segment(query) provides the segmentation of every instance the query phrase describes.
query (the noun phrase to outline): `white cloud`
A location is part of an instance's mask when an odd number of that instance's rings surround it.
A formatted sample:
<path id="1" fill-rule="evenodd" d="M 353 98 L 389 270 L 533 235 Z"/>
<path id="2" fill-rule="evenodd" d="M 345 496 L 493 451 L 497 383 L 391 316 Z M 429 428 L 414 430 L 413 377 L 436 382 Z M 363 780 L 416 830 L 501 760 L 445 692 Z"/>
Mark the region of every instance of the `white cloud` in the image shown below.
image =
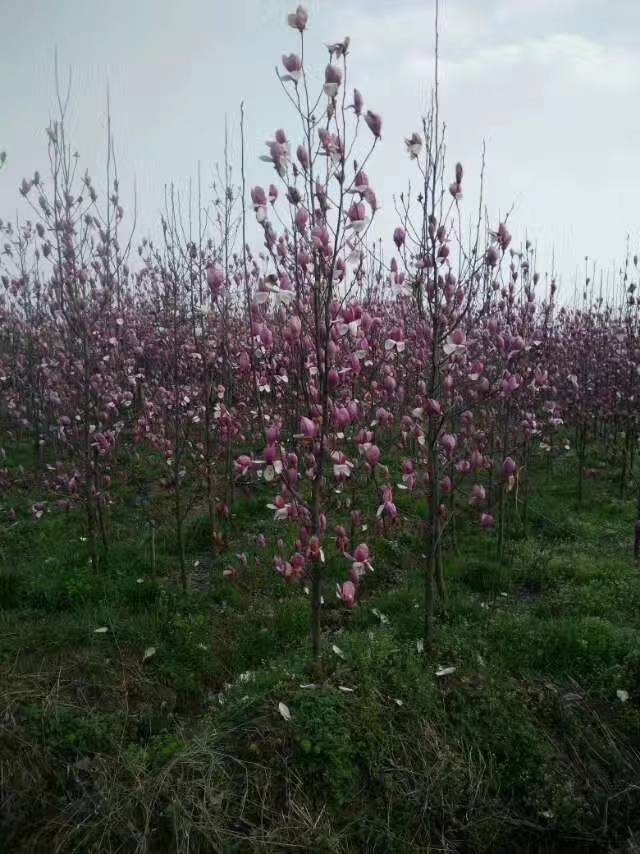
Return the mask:
<path id="1" fill-rule="evenodd" d="M 640 192 L 640 177 L 633 166 L 640 137 L 640 116 L 629 108 L 629 98 L 640 86 L 640 55 L 613 43 L 574 32 L 549 32 L 535 37 L 503 32 L 495 25 L 500 15 L 467 14 L 462 4 L 456 4 L 457 30 L 444 30 L 441 45 L 441 112 L 448 125 L 452 163 L 459 157 L 466 164 L 466 209 L 475 211 L 479 181 L 476 168 L 483 138 L 488 140 L 486 199 L 492 218 L 516 203 L 513 219 L 516 238 L 532 237 L 539 241 L 544 265 L 550 267 L 553 249 L 568 292 L 573 290 L 573 273 L 587 253 L 606 266 L 624 253 L 627 232 L 638 237 L 636 200 Z M 401 9 L 355 19 L 352 28 L 354 62 L 384 117 L 384 144 L 371 171 L 384 199 L 405 187 L 408 170 L 402 159 L 402 137 L 418 126 L 419 112 L 427 106 L 433 75 L 433 24 L 429 9 Z M 389 204 L 381 219 L 387 234 L 392 215 Z"/>
<path id="2" fill-rule="evenodd" d="M 489 70 L 502 74 L 509 73 L 517 66 L 526 66 L 533 76 L 538 68 L 554 76 L 573 77 L 577 82 L 606 91 L 626 93 L 640 89 L 640 58 L 627 50 L 599 44 L 592 39 L 570 34 L 553 34 L 548 37 L 514 42 L 493 47 L 481 48 L 471 55 L 459 61 L 445 61 L 444 74 L 453 81 L 472 79 Z M 416 48 L 404 64 L 408 73 L 418 76 L 431 71 L 433 63 Z"/>

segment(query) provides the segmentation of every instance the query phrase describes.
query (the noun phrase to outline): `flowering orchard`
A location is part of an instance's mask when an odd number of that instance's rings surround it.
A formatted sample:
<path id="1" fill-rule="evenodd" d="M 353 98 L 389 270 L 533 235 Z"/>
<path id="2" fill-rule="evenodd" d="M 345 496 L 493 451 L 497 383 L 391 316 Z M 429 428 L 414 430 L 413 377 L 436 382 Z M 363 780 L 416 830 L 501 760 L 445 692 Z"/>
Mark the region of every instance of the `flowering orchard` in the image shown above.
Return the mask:
<path id="1" fill-rule="evenodd" d="M 64 109 L 48 130 L 50 171 L 24 180 L 19 190 L 33 213 L 22 225 L 2 220 L 0 319 L 0 446 L 30 443 L 42 499 L 31 508 L 34 524 L 46 513 L 84 513 L 92 565 L 98 573 L 108 564 L 111 508 L 132 456 L 155 452 L 164 469 L 153 486 L 170 495 L 181 582 L 187 584 L 183 526 L 198 498 L 205 503 L 216 570 L 229 584 L 252 570 L 233 554 L 230 523 L 239 486 L 260 483 L 271 492 L 263 509 L 282 525 L 282 537 L 259 542 L 285 583 L 305 586 L 310 594 L 313 654 L 319 654 L 323 597 L 336 595 L 346 609 L 356 608 L 376 567 L 376 542 L 393 538 L 412 515 L 397 508 L 424 502 L 423 537 L 425 642 L 431 638 L 435 600 L 446 598 L 446 553 L 461 543 L 468 520 L 485 530 L 501 555 L 512 524 L 527 528 L 530 471 L 535 461 L 575 447 L 577 499 L 581 501 L 589 442 L 604 442 L 619 465 L 622 496 L 634 481 L 640 358 L 634 258 L 613 301 L 593 300 L 587 291 L 579 309 L 558 307 L 555 283 L 538 276 L 530 243 L 517 250 L 506 222 L 479 223 L 471 244 L 462 232 L 464 167 L 446 164 L 437 108 L 416 132 L 407 127 L 404 147 L 416 170 L 416 197 L 401 195 L 387 257 L 373 239 L 378 200 L 366 171 L 383 133 L 395 136 L 375 110 L 375 95 L 350 86 L 350 39 L 328 45 L 328 59 L 319 86 L 304 60 L 309 21 L 300 6 L 288 19 L 292 39 L 281 59 L 277 82 L 299 118 L 295 129 L 277 129 L 266 145 L 264 185 L 235 191 L 227 167 L 215 217 L 204 218 L 201 206 L 186 226 L 177 199 L 168 196 L 159 244 L 142 240 L 132 260 L 133 234 L 123 232 L 124 212 L 114 163 L 109 155 L 108 192 L 103 198 L 88 175 L 81 177 L 65 135 Z M 325 589 L 326 556 L 343 561 L 343 581 L 332 591 Z M 251 249 L 241 237 L 252 214 L 262 228 L 263 245 Z M 9 502 L 1 507 L 9 523 L 16 511 Z"/>

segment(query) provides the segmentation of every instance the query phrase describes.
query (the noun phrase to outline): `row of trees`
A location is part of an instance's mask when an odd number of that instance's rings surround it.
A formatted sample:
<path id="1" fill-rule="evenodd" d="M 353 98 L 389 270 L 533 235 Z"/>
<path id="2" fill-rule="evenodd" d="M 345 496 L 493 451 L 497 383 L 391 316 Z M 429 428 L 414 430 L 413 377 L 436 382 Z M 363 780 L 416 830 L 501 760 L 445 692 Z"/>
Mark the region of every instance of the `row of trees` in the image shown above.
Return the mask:
<path id="1" fill-rule="evenodd" d="M 119 475 L 118 448 L 151 448 L 164 456 L 161 486 L 172 494 L 181 580 L 187 584 L 183 529 L 190 495 L 205 496 L 213 549 L 221 549 L 237 481 L 260 478 L 274 488 L 270 512 L 296 529 L 294 551 L 274 555 L 275 567 L 287 581 L 310 578 L 313 654 L 319 654 L 324 552 L 329 545 L 345 557 L 345 580 L 336 591 L 347 607 L 355 607 L 359 587 L 375 562 L 375 539 L 367 544 L 364 532 L 396 524 L 394 493 L 401 489 L 427 498 L 429 513 L 424 542 L 425 642 L 431 639 L 435 597 L 446 597 L 443 543 L 460 507 L 475 506 L 479 525 L 495 530 L 498 553 L 504 549 L 506 506 L 517 490 L 522 522 L 526 526 L 529 465 L 534 449 L 552 453 L 569 435 L 577 453 L 577 493 L 581 500 L 589 440 L 605 439 L 619 457 L 623 492 L 633 472 L 640 362 L 634 257 L 613 300 L 594 299 L 589 281 L 579 308 L 557 307 L 555 282 L 539 278 L 530 243 L 516 251 L 506 221 L 489 230 L 479 213 L 471 242 L 462 232 L 463 165 L 447 166 L 436 89 L 431 114 L 405 141 L 407 155 L 415 164 L 418 192 L 400 195 L 390 258 L 371 237 L 379 202 L 366 170 L 382 133 L 382 120 L 357 89 L 347 90 L 349 39 L 332 45 L 318 94 L 303 60 L 308 17 L 300 6 L 288 19 L 300 42 L 295 52 L 283 55 L 280 82 L 300 121 L 295 138 L 277 129 L 264 157 L 274 176 L 268 187 L 246 188 L 243 150 L 240 187 L 235 187 L 227 151 L 215 203 L 185 212 L 174 192 L 167 192 L 161 242 L 142 240 L 135 253 L 132 232 L 123 232 L 124 211 L 110 145 L 107 160 L 107 194 L 102 198 L 88 175 L 81 176 L 65 134 L 65 103 L 48 131 L 50 171 L 23 181 L 20 191 L 33 213 L 23 225 L 0 221 L 3 240 L 0 304 L 0 446 L 30 436 L 47 501 L 32 508 L 35 519 L 51 506 L 83 509 L 94 570 L 100 572 L 108 551 L 111 480 Z M 259 252 L 252 252 L 245 240 L 251 208 L 265 238 Z"/>

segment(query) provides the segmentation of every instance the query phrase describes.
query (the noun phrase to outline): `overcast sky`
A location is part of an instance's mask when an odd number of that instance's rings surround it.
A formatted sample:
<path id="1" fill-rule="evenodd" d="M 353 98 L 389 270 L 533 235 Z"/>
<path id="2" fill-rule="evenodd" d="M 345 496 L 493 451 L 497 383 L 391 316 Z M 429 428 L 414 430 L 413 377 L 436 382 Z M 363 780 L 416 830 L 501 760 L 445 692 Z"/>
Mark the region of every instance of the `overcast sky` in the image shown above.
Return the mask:
<path id="1" fill-rule="evenodd" d="M 274 75 L 282 53 L 297 50 L 297 34 L 286 26 L 286 15 L 297 4 L 278 0 L 21 0 L 0 10 L 0 149 L 6 149 L 9 163 L 0 176 L 0 217 L 14 216 L 20 201 L 16 187 L 37 168 L 46 173 L 46 136 L 44 130 L 55 107 L 54 51 L 57 47 L 61 69 L 73 69 L 69 135 L 98 185 L 104 173 L 107 82 L 110 88 L 112 118 L 124 203 L 132 207 L 134 179 L 137 186 L 140 232 L 156 232 L 164 185 L 173 180 L 183 190 L 201 160 L 205 180 L 223 158 L 224 116 L 230 117 L 232 159 L 239 160 L 239 102 L 246 101 L 248 184 L 268 184 L 273 178 L 269 165 L 258 160 L 276 129 L 283 126 L 297 145 L 295 119 Z M 475 209 L 482 144 L 487 144 L 486 201 L 493 222 L 514 204 L 511 223 L 516 245 L 527 237 L 538 244 L 540 271 L 550 271 L 553 248 L 565 298 L 571 297 L 576 269 L 582 281 L 585 254 L 597 260 L 603 269 L 621 265 L 629 233 L 633 252 L 640 247 L 640 3 L 629 0 L 441 0 L 441 106 L 447 126 L 451 171 L 458 158 L 465 165 L 465 205 Z M 351 83 L 362 91 L 366 105 L 383 116 L 383 139 L 368 170 L 382 207 L 376 229 L 389 243 L 396 220 L 391 196 L 403 190 L 412 171 L 404 151 L 403 139 L 418 127 L 428 105 L 433 77 L 433 0 L 309 0 L 308 55 L 320 83 L 327 55 L 322 44 L 351 36 Z"/>

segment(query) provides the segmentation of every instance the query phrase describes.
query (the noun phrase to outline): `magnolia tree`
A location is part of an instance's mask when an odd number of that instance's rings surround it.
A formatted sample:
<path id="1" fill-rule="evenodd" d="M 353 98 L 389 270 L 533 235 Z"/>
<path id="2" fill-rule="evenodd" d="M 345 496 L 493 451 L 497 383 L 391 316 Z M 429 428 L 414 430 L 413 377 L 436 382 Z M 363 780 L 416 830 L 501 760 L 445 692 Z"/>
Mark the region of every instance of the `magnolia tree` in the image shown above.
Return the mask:
<path id="1" fill-rule="evenodd" d="M 360 374 L 361 358 L 357 346 L 363 311 L 349 304 L 350 295 L 362 280 L 367 262 L 366 234 L 378 206 L 364 168 L 381 134 L 381 117 L 365 108 L 361 92 L 347 90 L 349 39 L 328 46 L 329 56 L 320 93 L 312 93 L 312 82 L 303 60 L 308 16 L 300 6 L 289 17 L 289 26 L 299 34 L 299 52 L 283 55 L 280 81 L 300 123 L 299 143 L 290 142 L 285 130 L 277 130 L 263 159 L 272 165 L 276 179 L 267 190 L 257 186 L 250 192 L 254 211 L 265 237 L 260 280 L 248 307 L 253 338 L 265 348 L 270 350 L 274 335 L 271 326 L 280 323 L 288 362 L 278 381 L 292 381 L 297 424 L 290 451 L 285 448 L 283 424 L 264 413 L 266 447 L 259 463 L 240 458 L 238 466 L 261 465 L 265 479 L 279 483 L 280 490 L 273 504 L 277 519 L 292 520 L 299 528 L 295 554 L 291 557 L 275 557 L 284 578 L 311 576 L 312 646 L 314 658 L 319 654 L 321 629 L 322 573 L 329 520 L 327 514 L 330 490 L 350 477 L 359 462 L 351 458 L 357 448 L 361 453 L 361 464 L 374 469 L 381 454 L 369 435 L 354 444 L 352 434 L 360 416 L 360 402 L 348 392 L 351 380 Z M 368 545 L 348 543 L 341 527 L 337 538 L 340 550 L 351 563 L 350 577 L 336 591 L 347 606 L 354 607 L 360 578 L 371 568 Z"/>
<path id="2" fill-rule="evenodd" d="M 506 397 L 521 385 L 521 378 L 513 374 L 513 361 L 526 344 L 521 335 L 513 334 L 509 307 L 513 301 L 513 281 L 498 305 L 491 296 L 502 289 L 497 275 L 512 238 L 504 221 L 491 236 L 488 247 L 481 240 L 481 221 L 479 216 L 472 246 L 465 246 L 460 226 L 463 177 L 463 165 L 456 164 L 451 181 L 445 182 L 444 134 L 439 125 L 437 65 L 438 51 L 436 40 L 436 84 L 433 109 L 428 119 L 423 120 L 422 134 L 415 132 L 406 140 L 406 148 L 420 175 L 420 189 L 416 197 L 401 196 L 397 211 L 403 221 L 392 234 L 401 262 L 393 261 L 393 272 L 402 268 L 403 285 L 411 294 L 418 318 L 416 331 L 421 375 L 408 417 L 408 424 L 420 427 L 420 454 L 414 464 L 423 471 L 429 507 L 425 549 L 424 633 L 426 646 L 432 635 L 435 588 L 444 600 L 445 588 L 442 550 L 444 530 L 453 520 L 445 500 L 454 490 L 453 476 L 456 469 L 476 473 L 495 462 L 486 455 L 486 433 L 477 419 L 474 427 L 474 404 L 485 403 L 493 390 Z M 485 487 L 479 482 L 474 486 L 472 499 L 480 508 L 486 497 Z M 506 478 L 514 477 L 516 465 L 509 456 L 502 467 Z M 501 378 L 489 376 L 504 355 L 504 372 Z M 490 528 L 494 517 L 483 512 L 480 522 Z M 491 360 L 492 350 L 499 360 Z M 507 341 L 501 332 L 507 328 Z"/>
<path id="3" fill-rule="evenodd" d="M 67 141 L 65 125 L 66 103 L 59 98 L 59 117 L 48 128 L 50 170 L 44 178 L 37 171 L 31 180 L 23 179 L 20 190 L 35 218 L 14 230 L 5 225 L 5 233 L 14 239 L 5 247 L 4 304 L 10 307 L 16 334 L 16 357 L 9 386 L 10 406 L 19 417 L 20 426 L 31 429 L 38 448 L 49 442 L 57 452 L 57 462 L 46 469 L 50 488 L 63 495 L 63 506 L 80 501 L 86 509 L 88 539 L 92 564 L 97 571 L 102 551 L 107 545 L 107 509 L 109 504 L 110 462 L 133 395 L 128 385 L 120 343 L 127 305 L 128 268 L 126 262 L 128 245 L 121 246 L 120 235 L 123 214 L 110 141 L 107 156 L 107 184 L 112 195 L 99 206 L 98 194 L 88 174 L 81 178 L 77 174 L 77 158 Z M 44 513 L 44 504 L 33 506 L 36 519 Z"/>
<path id="4" fill-rule="evenodd" d="M 138 286 L 147 296 L 147 311 L 140 314 L 136 346 L 144 407 L 138 418 L 135 435 L 163 453 L 167 471 L 160 484 L 173 495 L 175 529 L 181 581 L 185 588 L 187 583 L 184 525 L 190 507 L 204 491 L 209 522 L 209 537 L 212 550 L 223 544 L 217 523 L 228 514 L 231 471 L 230 444 L 234 434 L 234 420 L 228 408 L 233 360 L 230 302 L 232 296 L 230 246 L 233 236 L 232 207 L 235 197 L 229 185 L 216 220 L 221 229 L 220 243 L 206 237 L 207 211 L 203 208 L 199 191 L 196 218 L 189 212 L 188 222 L 184 222 L 175 192 L 171 190 L 162 222 L 163 240 L 160 248 L 148 243 L 140 249 L 145 263 L 138 277 Z"/>

